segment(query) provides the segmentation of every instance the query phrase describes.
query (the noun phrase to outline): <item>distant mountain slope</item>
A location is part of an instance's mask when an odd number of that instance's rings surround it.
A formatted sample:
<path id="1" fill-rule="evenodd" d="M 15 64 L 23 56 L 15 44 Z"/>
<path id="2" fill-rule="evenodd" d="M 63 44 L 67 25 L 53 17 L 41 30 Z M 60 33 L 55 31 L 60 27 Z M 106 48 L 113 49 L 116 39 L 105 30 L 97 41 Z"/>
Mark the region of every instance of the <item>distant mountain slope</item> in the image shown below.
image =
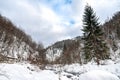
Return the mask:
<path id="1" fill-rule="evenodd" d="M 57 42 L 54 44 L 48 47 L 45 52 L 46 56 L 46 60 L 48 60 L 48 62 L 61 63 L 68 64 L 77 62 L 81 63 L 80 55 L 81 45 L 81 37 L 80 36 L 73 39 L 70 39 Z"/>
<path id="2" fill-rule="evenodd" d="M 35 56 L 35 55 L 39 55 L 39 51 L 43 48 L 42 47 L 34 42 L 29 35 L 28 35 L 23 31 L 18 28 L 9 20 L 7 18 L 0 15 L 0 61 L 10 58 L 13 59 L 24 60 L 26 60 L 30 59 L 28 60 L 36 59 Z"/>
<path id="3" fill-rule="evenodd" d="M 118 12 L 114 14 L 112 18 L 107 21 L 102 25 L 105 35 L 105 39 L 110 47 L 110 51 L 111 53 L 112 59 L 116 60 L 116 58 L 120 58 L 120 12 Z"/>
<path id="4" fill-rule="evenodd" d="M 103 26 L 105 32 L 106 38 L 113 39 L 120 39 L 120 12 L 116 12 L 118 13 L 115 13 L 113 17 L 104 23 Z"/>

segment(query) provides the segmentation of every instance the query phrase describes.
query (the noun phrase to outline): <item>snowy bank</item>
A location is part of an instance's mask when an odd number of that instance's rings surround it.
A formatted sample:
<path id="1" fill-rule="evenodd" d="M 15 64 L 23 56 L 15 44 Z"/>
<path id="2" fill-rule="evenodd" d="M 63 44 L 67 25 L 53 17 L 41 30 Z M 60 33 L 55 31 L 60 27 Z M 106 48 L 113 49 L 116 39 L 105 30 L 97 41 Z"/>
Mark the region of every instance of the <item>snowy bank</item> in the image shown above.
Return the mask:
<path id="1" fill-rule="evenodd" d="M 59 78 L 60 76 L 61 80 L 120 80 L 118 77 L 120 76 L 120 63 L 114 64 L 102 65 L 90 64 L 82 65 L 78 64 L 66 65 L 61 67 L 61 74 L 59 74 L 59 72 L 60 68 L 58 66 L 57 68 L 53 67 L 51 69 L 47 69 L 43 70 L 40 69 L 36 66 L 32 65 L 28 63 L 24 64 L 26 63 L 16 63 L 12 64 L 4 63 L 0 63 L 0 80 L 59 80 Z"/>
<path id="2" fill-rule="evenodd" d="M 120 80 L 117 76 L 109 72 L 100 70 L 92 70 L 94 71 L 90 71 L 81 75 L 80 76 L 79 80 Z"/>

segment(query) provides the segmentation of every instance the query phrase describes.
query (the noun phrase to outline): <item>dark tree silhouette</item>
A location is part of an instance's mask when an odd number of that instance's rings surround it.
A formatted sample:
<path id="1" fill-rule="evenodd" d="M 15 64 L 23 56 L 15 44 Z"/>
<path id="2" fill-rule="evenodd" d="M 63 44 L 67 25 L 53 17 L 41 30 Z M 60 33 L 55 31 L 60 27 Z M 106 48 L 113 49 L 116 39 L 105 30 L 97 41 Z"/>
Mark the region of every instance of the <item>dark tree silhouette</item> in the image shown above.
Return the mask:
<path id="1" fill-rule="evenodd" d="M 85 55 L 85 59 L 88 61 L 92 60 L 90 59 L 95 59 L 95 57 L 98 64 L 99 64 L 99 60 L 102 59 L 108 59 L 109 57 L 108 48 L 105 41 L 104 41 L 102 28 L 100 27 L 100 23 L 98 23 L 98 19 L 95 14 L 92 8 L 90 7 L 92 6 L 86 5 L 85 10 L 83 17 L 83 30 L 84 34 L 83 38 L 84 42 L 84 46 L 83 50 Z"/>

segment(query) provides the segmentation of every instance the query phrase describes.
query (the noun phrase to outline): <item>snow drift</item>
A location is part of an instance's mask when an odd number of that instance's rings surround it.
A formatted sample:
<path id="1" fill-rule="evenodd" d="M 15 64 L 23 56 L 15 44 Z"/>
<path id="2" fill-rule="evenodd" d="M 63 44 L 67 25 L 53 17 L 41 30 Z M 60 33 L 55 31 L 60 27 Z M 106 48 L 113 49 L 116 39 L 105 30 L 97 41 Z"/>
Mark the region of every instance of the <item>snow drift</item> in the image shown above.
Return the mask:
<path id="1" fill-rule="evenodd" d="M 79 79 L 80 80 L 120 80 L 117 76 L 109 72 L 100 70 L 92 70 L 94 71 L 90 71 L 81 75 Z"/>

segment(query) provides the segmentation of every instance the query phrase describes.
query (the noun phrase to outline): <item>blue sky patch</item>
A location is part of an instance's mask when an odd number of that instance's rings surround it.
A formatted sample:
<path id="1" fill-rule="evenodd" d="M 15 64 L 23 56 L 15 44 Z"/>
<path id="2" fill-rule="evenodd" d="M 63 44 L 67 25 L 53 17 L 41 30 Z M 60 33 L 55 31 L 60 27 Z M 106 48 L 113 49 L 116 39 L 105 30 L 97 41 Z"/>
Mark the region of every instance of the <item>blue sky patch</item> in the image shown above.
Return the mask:
<path id="1" fill-rule="evenodd" d="M 72 2 L 72 0 L 65 0 L 65 4 L 71 4 Z"/>

